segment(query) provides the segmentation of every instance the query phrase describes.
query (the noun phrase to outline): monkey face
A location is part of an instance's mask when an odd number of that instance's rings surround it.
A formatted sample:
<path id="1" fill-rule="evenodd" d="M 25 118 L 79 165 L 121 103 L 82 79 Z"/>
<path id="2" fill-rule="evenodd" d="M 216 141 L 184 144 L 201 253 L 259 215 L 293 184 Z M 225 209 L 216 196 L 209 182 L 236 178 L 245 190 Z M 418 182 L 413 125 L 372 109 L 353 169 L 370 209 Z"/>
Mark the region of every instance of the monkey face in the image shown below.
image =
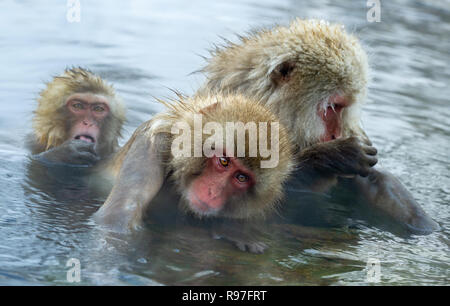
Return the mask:
<path id="1" fill-rule="evenodd" d="M 215 156 L 206 160 L 206 164 L 201 174 L 192 181 L 186 196 L 189 207 L 192 211 L 199 215 L 210 216 L 217 216 L 226 208 L 231 198 L 241 195 L 247 192 L 255 183 L 254 173 L 249 169 L 237 158 L 219 157 Z"/>
<path id="2" fill-rule="evenodd" d="M 68 98 L 66 104 L 67 112 L 70 117 L 71 126 L 69 128 L 69 139 L 77 139 L 96 144 L 98 143 L 102 125 L 105 119 L 110 113 L 108 101 L 103 96 L 86 93 L 79 93 L 73 95 Z"/>
<path id="3" fill-rule="evenodd" d="M 326 99 L 321 103 L 319 103 L 317 112 L 319 117 L 323 121 L 324 131 L 320 138 L 320 142 L 325 142 L 339 138 L 342 136 L 342 112 L 349 104 L 347 99 L 340 95 L 336 94 Z"/>
<path id="4" fill-rule="evenodd" d="M 188 173 L 188 169 L 180 169 L 175 172 L 175 181 L 182 196 L 181 207 L 187 212 L 201 218 L 206 217 L 220 217 L 234 219 L 247 219 L 257 217 L 263 217 L 276 208 L 282 196 L 283 184 L 291 170 L 291 164 L 285 164 L 279 165 L 275 168 L 265 168 L 255 167 L 255 161 L 248 162 L 252 158 L 220 157 L 214 156 L 210 158 L 203 158 L 202 167 L 199 172 Z M 195 168 L 199 167 L 200 163 L 195 164 Z"/>
<path id="5" fill-rule="evenodd" d="M 40 94 L 37 107 L 33 121 L 33 125 L 37 153 L 57 147 L 70 140 L 77 139 L 95 144 L 95 150 L 101 158 L 108 156 L 117 149 L 123 123 L 125 119 L 125 108 L 122 100 L 115 93 L 114 89 L 98 76 L 83 68 L 73 68 L 67 70 L 61 75 L 54 78 Z"/>
<path id="6" fill-rule="evenodd" d="M 327 67 L 321 62 L 322 58 L 318 58 L 305 64 L 301 59 L 286 61 L 277 66 L 270 74 L 273 92 L 267 102 L 280 113 L 280 118 L 290 118 L 285 124 L 295 130 L 300 143 L 306 146 L 320 142 L 325 142 L 340 138 L 352 123 L 353 117 L 348 115 L 355 109 L 359 108 L 359 102 L 363 99 L 365 80 L 365 76 L 346 72 L 352 69 L 351 65 L 358 67 L 362 65 L 357 59 L 355 63 L 348 64 L 352 58 L 336 60 L 335 66 Z"/>

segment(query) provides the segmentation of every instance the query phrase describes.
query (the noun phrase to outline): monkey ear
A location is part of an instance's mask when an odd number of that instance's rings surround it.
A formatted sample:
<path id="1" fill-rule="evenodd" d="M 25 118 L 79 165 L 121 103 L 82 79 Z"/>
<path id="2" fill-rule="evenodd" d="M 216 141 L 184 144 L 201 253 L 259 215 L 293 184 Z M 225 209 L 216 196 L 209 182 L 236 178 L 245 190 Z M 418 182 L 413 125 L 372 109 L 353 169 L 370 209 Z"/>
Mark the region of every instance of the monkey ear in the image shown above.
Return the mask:
<path id="1" fill-rule="evenodd" d="M 276 66 L 274 70 L 270 73 L 270 78 L 273 83 L 277 85 L 288 82 L 290 78 L 295 67 L 295 62 L 291 60 L 287 60 Z"/>
<path id="2" fill-rule="evenodd" d="M 213 112 L 219 107 L 219 102 L 215 102 L 217 103 L 214 103 L 201 109 L 199 112 L 200 114 L 205 115 L 208 113 Z"/>

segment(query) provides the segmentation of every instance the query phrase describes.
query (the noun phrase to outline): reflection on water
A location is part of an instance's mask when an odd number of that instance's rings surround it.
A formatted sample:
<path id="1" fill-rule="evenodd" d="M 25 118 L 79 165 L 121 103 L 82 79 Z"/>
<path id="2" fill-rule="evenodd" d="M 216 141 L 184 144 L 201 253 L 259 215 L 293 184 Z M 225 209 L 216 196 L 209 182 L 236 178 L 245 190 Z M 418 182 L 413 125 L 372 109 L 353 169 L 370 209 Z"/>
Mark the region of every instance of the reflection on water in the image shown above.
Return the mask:
<path id="1" fill-rule="evenodd" d="M 106 1 L 82 2 L 81 22 L 69 24 L 65 19 L 66 5 L 65 1 L 40 3 L 8 0 L 0 3 L 0 65 L 3 70 L 0 86 L 0 267 L 0 284 L 66 284 L 67 259 L 80 258 L 83 284 L 245 284 L 365 284 L 367 258 L 378 258 L 381 263 L 381 282 L 391 284 L 448 284 L 449 273 L 450 175 L 450 144 L 449 71 L 447 67 L 450 51 L 450 4 L 433 1 L 382 3 L 381 23 L 367 23 L 365 0 L 336 5 L 335 1 L 137 1 L 111 3 Z M 373 69 L 369 96 L 364 115 L 365 128 L 379 151 L 381 165 L 400 177 L 429 214 L 441 224 L 443 231 L 429 235 L 405 238 L 365 225 L 329 228 L 274 225 L 262 238 L 272 248 L 262 256 L 242 253 L 222 241 L 212 240 L 204 229 L 185 224 L 162 228 L 154 225 L 133 238 L 99 232 L 90 218 L 105 198 L 106 192 L 93 192 L 89 187 L 91 183 L 80 168 L 60 176 L 62 169 L 47 169 L 32 162 L 23 144 L 24 137 L 31 129 L 30 123 L 36 95 L 50 77 L 61 72 L 67 66 L 87 66 L 114 84 L 127 103 L 129 108 L 125 139 L 140 124 L 161 108 L 151 98 L 171 96 L 170 87 L 191 95 L 204 79 L 200 74 L 191 74 L 203 65 L 203 58 L 213 43 L 220 43 L 220 36 L 234 40 L 234 34 L 277 23 L 285 24 L 295 16 L 320 18 L 341 22 L 361 37 L 368 50 Z M 341 219 L 327 221 L 341 223 Z"/>

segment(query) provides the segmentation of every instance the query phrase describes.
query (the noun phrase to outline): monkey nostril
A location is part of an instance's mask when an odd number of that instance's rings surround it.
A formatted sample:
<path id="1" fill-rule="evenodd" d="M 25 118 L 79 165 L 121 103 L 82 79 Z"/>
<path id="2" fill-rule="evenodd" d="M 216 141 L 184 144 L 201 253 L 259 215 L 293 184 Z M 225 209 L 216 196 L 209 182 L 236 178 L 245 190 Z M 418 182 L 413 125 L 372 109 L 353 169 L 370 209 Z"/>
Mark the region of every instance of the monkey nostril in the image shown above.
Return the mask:
<path id="1" fill-rule="evenodd" d="M 83 125 L 90 127 L 94 126 L 96 124 L 92 121 L 88 120 L 84 120 L 82 121 Z"/>

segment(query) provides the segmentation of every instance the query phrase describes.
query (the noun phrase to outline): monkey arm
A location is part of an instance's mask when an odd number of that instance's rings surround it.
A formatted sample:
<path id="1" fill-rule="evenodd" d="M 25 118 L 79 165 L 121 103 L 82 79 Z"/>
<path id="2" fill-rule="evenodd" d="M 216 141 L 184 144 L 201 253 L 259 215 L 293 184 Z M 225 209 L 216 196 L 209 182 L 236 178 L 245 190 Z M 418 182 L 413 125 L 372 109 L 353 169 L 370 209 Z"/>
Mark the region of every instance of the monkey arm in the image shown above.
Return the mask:
<path id="1" fill-rule="evenodd" d="M 158 148 L 158 140 L 152 143 L 148 138 L 143 135 L 138 135 L 132 139 L 131 144 L 128 144 L 122 149 L 127 151 L 122 160 L 120 169 L 114 186 L 106 201 L 95 215 L 95 220 L 101 224 L 121 232 L 139 228 L 141 224 L 145 212 L 151 201 L 163 185 L 165 178 L 165 172 L 161 157 Z"/>
<path id="2" fill-rule="evenodd" d="M 306 187 L 314 191 L 326 191 L 328 188 L 337 183 L 337 176 L 352 176 L 356 175 L 367 176 L 370 170 L 377 162 L 376 154 L 377 150 L 369 144 L 365 144 L 357 137 L 350 137 L 327 142 L 315 144 L 301 151 L 298 157 L 298 169 L 296 172 L 296 177 L 297 181 Z"/>
<path id="3" fill-rule="evenodd" d="M 315 191 L 325 192 L 333 186 L 337 184 L 345 186 L 373 211 L 387 217 L 398 225 L 402 225 L 409 232 L 420 234 L 430 233 L 434 230 L 439 229 L 439 225 L 428 216 L 414 199 L 411 193 L 390 173 L 384 170 L 372 168 L 377 161 L 376 156 L 377 150 L 371 146 L 370 141 L 366 138 L 360 141 L 358 137 L 351 137 L 313 145 L 303 150 L 299 155 L 299 162 L 295 181 L 300 187 Z"/>
<path id="4" fill-rule="evenodd" d="M 440 228 L 438 224 L 428 216 L 415 200 L 411 194 L 396 177 L 387 171 L 378 169 L 371 169 L 370 174 L 366 177 L 357 176 L 350 180 L 351 184 L 351 188 L 361 196 L 364 202 L 369 205 L 369 208 L 373 209 L 385 216 L 389 218 L 397 224 L 404 226 L 408 232 L 416 234 L 427 234 Z"/>

